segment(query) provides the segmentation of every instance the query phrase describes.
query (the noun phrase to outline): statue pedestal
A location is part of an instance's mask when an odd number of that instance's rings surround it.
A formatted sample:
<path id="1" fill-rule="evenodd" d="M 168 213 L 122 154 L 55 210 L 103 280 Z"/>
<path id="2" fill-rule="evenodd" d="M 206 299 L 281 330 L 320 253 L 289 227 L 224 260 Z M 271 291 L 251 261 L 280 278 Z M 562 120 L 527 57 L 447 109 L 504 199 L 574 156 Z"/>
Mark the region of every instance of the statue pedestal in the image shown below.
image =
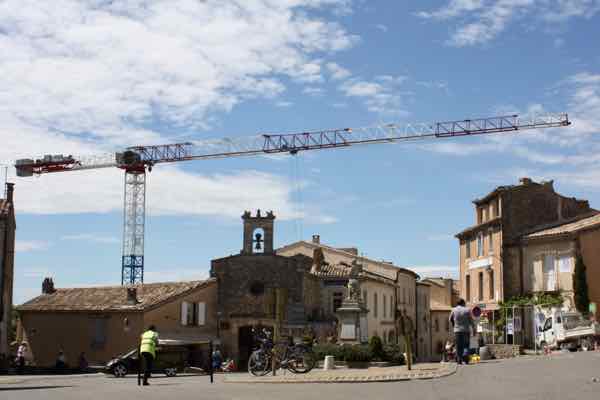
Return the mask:
<path id="1" fill-rule="evenodd" d="M 358 344 L 368 342 L 367 324 L 367 320 L 366 316 L 368 312 L 360 300 L 345 299 L 341 307 L 337 309 L 336 313 L 339 323 L 338 339 L 341 344 Z"/>

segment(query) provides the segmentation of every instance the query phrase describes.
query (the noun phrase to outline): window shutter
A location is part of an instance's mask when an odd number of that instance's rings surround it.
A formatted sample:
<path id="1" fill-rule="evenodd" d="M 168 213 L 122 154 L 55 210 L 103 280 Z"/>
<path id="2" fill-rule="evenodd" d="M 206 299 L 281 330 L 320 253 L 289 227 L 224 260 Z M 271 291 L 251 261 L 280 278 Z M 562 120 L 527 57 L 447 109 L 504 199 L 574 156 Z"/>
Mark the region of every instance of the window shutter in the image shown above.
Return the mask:
<path id="1" fill-rule="evenodd" d="M 189 325 L 188 324 L 188 319 L 187 321 L 188 313 L 188 303 L 184 301 L 184 302 L 181 303 L 181 324 L 185 326 Z"/>
<path id="2" fill-rule="evenodd" d="M 199 303 L 197 303 L 197 325 L 200 326 L 204 326 L 206 321 L 206 304 L 203 302 Z"/>

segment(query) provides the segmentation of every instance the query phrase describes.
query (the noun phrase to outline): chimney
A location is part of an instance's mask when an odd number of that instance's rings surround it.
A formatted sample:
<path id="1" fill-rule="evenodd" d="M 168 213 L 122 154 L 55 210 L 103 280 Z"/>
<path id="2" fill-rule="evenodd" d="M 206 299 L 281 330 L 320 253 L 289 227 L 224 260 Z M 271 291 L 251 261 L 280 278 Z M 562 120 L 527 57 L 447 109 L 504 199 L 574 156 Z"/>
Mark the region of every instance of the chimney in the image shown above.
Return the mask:
<path id="1" fill-rule="evenodd" d="M 127 288 L 127 303 L 130 304 L 134 305 L 138 304 L 137 293 L 137 288 L 133 287 L 129 288 Z"/>
<path id="2" fill-rule="evenodd" d="M 316 244 L 320 244 L 320 235 L 312 235 L 312 243 Z"/>
<path id="3" fill-rule="evenodd" d="M 7 181 L 6 186 L 6 199 L 8 203 L 13 204 L 13 203 L 14 183 L 8 183 Z"/>
<path id="4" fill-rule="evenodd" d="M 523 185 L 525 186 L 530 184 L 532 183 L 532 179 L 527 177 L 522 177 L 524 178 L 520 178 L 519 182 Z"/>
<path id="5" fill-rule="evenodd" d="M 43 282 L 42 285 L 42 294 L 52 294 L 56 291 L 54 285 L 53 279 L 49 277 L 46 277 Z"/>

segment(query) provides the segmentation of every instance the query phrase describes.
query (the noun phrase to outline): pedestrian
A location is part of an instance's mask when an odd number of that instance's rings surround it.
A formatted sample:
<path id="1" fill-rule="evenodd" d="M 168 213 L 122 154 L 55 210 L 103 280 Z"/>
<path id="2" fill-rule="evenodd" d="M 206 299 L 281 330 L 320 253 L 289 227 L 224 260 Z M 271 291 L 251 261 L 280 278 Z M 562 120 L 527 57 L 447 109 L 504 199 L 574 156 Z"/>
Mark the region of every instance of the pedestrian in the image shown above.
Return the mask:
<path id="1" fill-rule="evenodd" d="M 79 357 L 78 364 L 79 370 L 83 371 L 83 372 L 87 371 L 89 365 L 85 356 L 85 353 L 83 352 L 82 351 Z"/>
<path id="2" fill-rule="evenodd" d="M 464 299 L 459 299 L 456 307 L 451 311 L 449 320 L 452 325 L 455 336 L 455 340 L 456 360 L 458 364 L 467 363 L 468 359 L 465 354 L 469 348 L 469 343 L 471 328 L 475 331 L 474 323 L 471 312 L 467 307 Z"/>
<path id="3" fill-rule="evenodd" d="M 218 346 L 216 346 L 212 354 L 212 365 L 213 371 L 220 371 L 222 368 L 223 358 L 220 350 Z"/>
<path id="4" fill-rule="evenodd" d="M 58 351 L 60 352 L 59 353 L 55 364 L 55 368 L 60 371 L 64 371 L 66 369 L 67 365 L 66 361 L 66 357 L 63 350 L 62 349 Z"/>
<path id="5" fill-rule="evenodd" d="M 25 358 L 27 350 L 27 343 L 23 342 L 19 345 L 19 346 L 17 350 L 17 355 L 16 359 L 17 369 L 18 374 L 23 374 L 24 372 L 25 362 Z"/>
<path id="6" fill-rule="evenodd" d="M 153 362 L 156 357 L 156 347 L 158 343 L 158 334 L 154 325 L 150 325 L 148 329 L 141 336 L 140 352 L 141 356 L 141 360 L 143 376 L 143 385 L 145 386 L 149 385 L 148 379 L 150 376 L 152 369 Z"/>

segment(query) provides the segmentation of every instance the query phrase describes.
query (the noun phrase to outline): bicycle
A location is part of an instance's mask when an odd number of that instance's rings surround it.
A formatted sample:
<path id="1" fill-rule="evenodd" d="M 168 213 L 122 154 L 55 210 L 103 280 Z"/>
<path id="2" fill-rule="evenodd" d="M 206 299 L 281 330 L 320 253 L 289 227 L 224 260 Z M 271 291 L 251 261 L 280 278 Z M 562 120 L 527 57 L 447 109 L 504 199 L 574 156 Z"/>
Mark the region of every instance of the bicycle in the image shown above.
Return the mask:
<path id="1" fill-rule="evenodd" d="M 255 376 L 263 376 L 272 370 L 273 359 L 275 362 L 275 368 L 285 368 L 291 372 L 300 374 L 307 373 L 315 367 L 316 363 L 316 358 L 311 348 L 303 344 L 283 343 L 274 344 L 270 333 L 263 329 L 261 337 L 257 335 L 256 340 L 260 343 L 260 347 L 252 353 L 248 362 L 248 369 L 249 373 Z"/>

